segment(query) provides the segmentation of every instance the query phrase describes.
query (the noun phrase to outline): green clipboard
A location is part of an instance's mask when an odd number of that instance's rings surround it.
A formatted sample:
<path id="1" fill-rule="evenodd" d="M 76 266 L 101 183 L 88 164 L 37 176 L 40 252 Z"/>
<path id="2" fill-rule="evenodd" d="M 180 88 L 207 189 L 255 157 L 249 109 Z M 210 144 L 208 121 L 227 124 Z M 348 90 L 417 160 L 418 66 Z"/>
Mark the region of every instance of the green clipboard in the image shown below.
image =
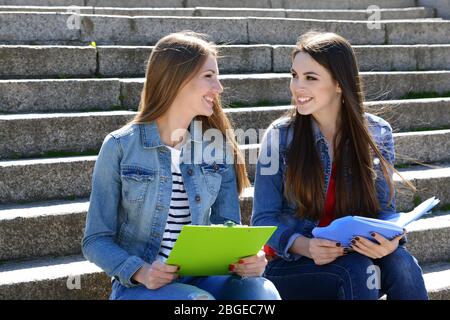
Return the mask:
<path id="1" fill-rule="evenodd" d="M 225 275 L 229 274 L 229 265 L 238 262 L 239 259 L 250 256 L 256 255 L 261 249 L 276 229 L 276 226 L 248 226 L 229 224 L 223 225 L 211 225 L 207 226 L 189 225 L 183 226 L 180 234 L 165 264 L 180 266 L 178 274 L 182 276 L 196 276 Z"/>

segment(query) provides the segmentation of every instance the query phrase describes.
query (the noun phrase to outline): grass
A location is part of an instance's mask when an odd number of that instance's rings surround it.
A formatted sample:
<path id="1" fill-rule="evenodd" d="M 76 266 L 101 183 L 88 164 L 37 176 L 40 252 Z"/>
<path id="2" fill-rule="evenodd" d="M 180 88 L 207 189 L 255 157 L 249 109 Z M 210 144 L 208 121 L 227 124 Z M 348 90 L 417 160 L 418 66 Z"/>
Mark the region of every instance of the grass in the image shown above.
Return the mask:
<path id="1" fill-rule="evenodd" d="M 261 107 L 270 106 L 285 105 L 289 105 L 291 101 L 287 102 L 279 102 L 266 100 L 262 100 L 255 103 L 234 102 L 228 104 L 224 104 L 224 108 L 234 108 L 253 107 Z"/>
<path id="2" fill-rule="evenodd" d="M 450 203 L 446 204 L 445 204 L 441 206 L 440 206 L 439 210 L 442 211 L 450 211 Z"/>
<path id="3" fill-rule="evenodd" d="M 411 164 L 397 164 L 393 167 L 395 167 L 395 169 L 403 169 L 410 168 L 411 166 Z"/>
<path id="4" fill-rule="evenodd" d="M 414 128 L 408 130 L 411 132 L 419 132 L 423 131 L 440 130 L 446 130 L 450 129 L 450 124 L 449 126 L 431 127 L 426 127 Z"/>
<path id="5" fill-rule="evenodd" d="M 31 154 L 23 155 L 17 154 L 10 157 L 8 158 L 12 160 L 25 159 L 29 159 L 34 158 L 32 159 L 51 158 L 65 157 L 84 156 L 94 156 L 98 155 L 98 150 L 87 150 L 82 152 L 66 151 L 49 151 L 41 153 L 35 154 Z"/>
<path id="6" fill-rule="evenodd" d="M 416 195 L 413 200 L 414 206 L 415 207 L 422 203 L 423 202 L 421 198 L 421 197 Z"/>
<path id="7" fill-rule="evenodd" d="M 445 92 L 441 93 L 435 92 L 410 92 L 407 94 L 401 97 L 400 99 L 418 99 L 431 98 L 435 98 L 450 97 L 450 91 Z"/>

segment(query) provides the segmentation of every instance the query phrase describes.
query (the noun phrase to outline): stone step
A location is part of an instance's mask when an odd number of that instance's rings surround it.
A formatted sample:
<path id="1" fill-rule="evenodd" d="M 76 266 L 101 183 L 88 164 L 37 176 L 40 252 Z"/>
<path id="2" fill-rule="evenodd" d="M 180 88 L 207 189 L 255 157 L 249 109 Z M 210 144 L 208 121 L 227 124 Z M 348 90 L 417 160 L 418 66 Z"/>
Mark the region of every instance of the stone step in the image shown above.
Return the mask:
<path id="1" fill-rule="evenodd" d="M 238 7 L 243 8 L 281 8 L 304 9 L 365 9 L 374 4 L 372 0 L 341 0 L 337 1 L 323 0 L 308 1 L 300 0 L 291 0 L 287 1 L 279 0 L 229 0 L 225 1 L 217 0 L 0 0 L 0 5 L 27 6 L 68 6 L 72 5 L 77 6 L 114 7 L 137 8 L 157 7 L 164 8 L 199 7 L 221 7 L 234 8 Z M 417 3 L 413 0 L 377 0 L 376 6 L 383 8 L 391 8 L 414 7 Z"/>
<path id="2" fill-rule="evenodd" d="M 136 110 L 145 78 L 123 78 L 79 79 L 42 79 L 0 80 L 0 113 L 21 113 L 55 111 L 90 111 L 107 110 L 113 108 Z M 410 93 L 432 92 L 436 94 L 448 95 L 450 91 L 450 71 L 398 71 L 394 72 L 360 72 L 365 89 L 366 100 L 382 100 L 403 98 Z M 286 73 L 264 73 L 262 74 L 238 74 L 220 75 L 219 77 L 225 89 L 222 99 L 224 106 L 234 104 L 235 106 L 272 105 L 289 102 L 291 98 L 289 87 L 291 75 Z"/>
<path id="3" fill-rule="evenodd" d="M 298 36 L 312 29 L 318 30 L 333 31 L 345 37 L 353 44 L 434 44 L 449 43 L 450 21 L 421 19 L 407 20 L 353 21 L 249 17 L 243 18 L 205 17 L 141 17 L 94 15 L 62 13 L 0 12 L 0 44 L 88 44 L 94 41 L 98 44 L 147 45 L 155 44 L 161 37 L 175 31 L 189 29 L 208 34 L 216 43 L 239 44 L 295 44 Z"/>
<path id="4" fill-rule="evenodd" d="M 446 262 L 436 263 L 437 264 L 428 265 L 423 267 L 424 277 L 425 282 L 428 293 L 430 299 L 435 300 L 450 300 L 450 263 Z"/>
<path id="5" fill-rule="evenodd" d="M 79 156 L 75 157 L 69 157 L 6 161 L 0 161 L 0 204 L 29 202 L 59 199 L 65 199 L 89 197 L 91 188 L 91 178 L 96 156 Z M 416 194 L 399 182 L 399 178 L 395 176 L 397 191 L 397 205 L 400 210 L 407 210 L 413 207 L 418 197 L 422 199 L 437 195 L 441 200 L 441 206 L 450 202 L 450 190 L 448 186 L 450 182 L 450 166 L 446 162 L 438 165 L 414 166 L 399 170 L 406 179 L 411 180 L 418 190 Z M 254 177 L 249 173 L 250 180 Z"/>
<path id="6" fill-rule="evenodd" d="M 26 205 L 0 206 L 0 244 L 2 248 L 0 255 L 0 263 L 11 260 L 31 259 L 36 257 L 49 256 L 61 256 L 72 255 L 81 253 L 81 241 L 84 230 L 86 214 L 89 203 L 88 199 L 73 201 L 56 201 Z"/>
<path id="7" fill-rule="evenodd" d="M 0 266 L 0 300 L 53 299 L 108 299 L 111 292 L 111 280 L 102 270 L 95 265 L 85 260 L 80 256 L 71 256 L 52 259 L 42 259 L 30 262 L 17 263 Z M 450 262 L 441 262 L 423 266 L 425 282 L 430 299 L 437 300 L 450 300 Z"/>
<path id="8" fill-rule="evenodd" d="M 364 103 L 367 111 L 385 118 L 391 125 L 395 132 L 399 132 L 449 128 L 450 122 L 450 98 L 429 98 L 425 99 L 416 99 L 373 101 Z M 234 128 L 240 128 L 245 131 L 254 128 L 266 128 L 273 120 L 278 118 L 290 110 L 293 106 L 287 105 L 282 106 L 265 106 L 230 108 L 224 108 L 224 111 L 232 122 Z M 93 121 L 100 119 L 102 123 L 110 128 L 110 132 L 117 128 L 117 123 L 121 124 L 125 123 L 135 115 L 135 111 L 108 111 L 106 112 L 90 112 Z M 67 117 L 67 114 L 55 113 L 57 114 L 40 114 L 6 115 L 0 115 L 0 118 L 6 127 L 6 121 L 22 121 L 23 124 L 29 121 L 37 122 L 47 117 L 53 119 L 59 120 L 60 117 Z M 79 116 L 83 117 L 85 113 L 76 113 L 72 112 L 69 116 L 77 118 Z M 102 136 L 101 132 L 95 135 Z M 57 109 L 50 111 L 60 111 Z M 99 122 L 96 126 L 101 126 Z"/>
<path id="9" fill-rule="evenodd" d="M 418 133 L 414 132 L 408 133 L 402 133 L 394 134 L 396 160 L 395 158 L 395 166 L 401 166 L 415 164 L 425 165 L 425 164 L 450 161 L 450 130 L 439 130 L 437 131 L 427 131 Z M 247 167 L 248 175 L 252 182 L 255 175 L 256 165 L 256 161 L 260 146 L 257 144 L 249 144 L 245 145 L 241 145 L 241 149 L 244 153 Z"/>
<path id="10" fill-rule="evenodd" d="M 123 111 L 113 111 L 109 112 L 68 113 L 60 114 L 44 114 L 10 115 L 0 116 L 0 159 L 43 156 L 51 152 L 69 152 L 78 153 L 98 151 L 104 138 L 108 133 L 118 129 L 133 119 L 135 112 Z M 394 138 L 396 142 L 397 164 L 413 163 L 417 161 L 426 163 L 435 162 L 450 161 L 450 130 L 426 130 L 428 131 L 395 133 Z M 256 144 L 262 136 L 265 130 L 277 117 L 264 117 L 265 123 L 252 123 L 253 127 L 249 131 L 238 125 L 249 120 L 244 116 L 234 112 L 233 117 L 237 136 L 240 143 Z M 393 114 L 385 114 L 386 118 L 391 118 Z M 251 148 L 256 153 L 257 146 Z"/>
<path id="11" fill-rule="evenodd" d="M 181 16 L 226 17 L 267 17 L 290 18 L 312 19 L 325 20 L 368 20 L 374 15 L 375 11 L 362 9 L 358 10 L 340 10 L 282 9 L 238 8 L 199 7 L 193 8 L 125 8 L 103 7 L 78 7 L 68 6 L 64 7 L 46 6 L 41 7 L 37 6 L 0 6 L 0 12 L 14 11 L 19 12 L 72 12 L 80 14 L 114 15 L 137 16 Z M 432 8 L 420 7 L 413 7 L 409 8 L 397 8 L 379 9 L 378 12 L 380 19 L 387 20 L 420 19 L 429 18 L 435 18 L 435 10 Z"/>
<path id="12" fill-rule="evenodd" d="M 0 54 L 3 62 L 0 66 L 0 77 L 4 79 L 90 77 L 144 77 L 147 63 L 153 46 L 57 46 L 1 45 Z M 450 70 L 450 45 L 441 45 L 355 45 L 354 48 L 361 71 L 389 71 Z M 219 68 L 221 73 L 253 73 L 276 72 L 289 72 L 291 67 L 291 53 L 295 46 L 281 45 L 229 45 L 218 47 L 220 53 Z"/>
<path id="13" fill-rule="evenodd" d="M 36 299 L 48 300 L 53 299 L 91 299 L 108 299 L 111 288 L 111 280 L 103 271 L 93 264 L 88 262 L 81 256 L 71 256 L 67 257 L 49 258 L 34 261 L 0 265 L 0 300 L 21 299 L 21 300 Z"/>
<path id="14" fill-rule="evenodd" d="M 413 209 L 416 205 L 435 195 L 441 202 L 438 207 L 446 208 L 450 202 L 450 190 L 448 186 L 450 185 L 450 167 L 448 163 L 433 168 L 420 166 L 398 170 L 402 176 L 413 184 L 418 191 L 414 192 L 401 181 L 400 177 L 396 173 L 394 176 L 394 182 L 396 190 L 396 207 L 398 212 L 405 212 Z M 241 197 L 241 211 L 243 217 L 249 217 L 252 209 L 253 195 L 253 187 L 245 189 Z M 249 224 L 249 220 L 243 219 L 243 224 Z"/>
<path id="15" fill-rule="evenodd" d="M 18 158 L 22 156 L 42 156 L 44 152 L 97 152 L 105 136 L 132 120 L 136 112 L 132 111 L 108 111 L 104 112 L 68 113 L 40 114 L 0 115 L 0 158 Z M 396 135 L 396 140 L 401 139 L 401 147 L 397 150 L 400 156 L 408 153 L 406 148 L 417 145 L 409 140 L 420 137 L 416 143 L 422 143 L 426 141 L 431 145 L 439 145 L 444 154 L 436 153 L 420 153 L 423 161 L 432 162 L 442 159 L 445 153 L 445 138 L 449 134 L 444 130 L 430 132 L 429 130 L 450 127 L 450 98 L 434 99 L 398 100 L 376 102 L 365 102 L 368 111 L 379 115 L 388 121 L 393 128 L 394 132 L 403 132 L 413 130 L 424 130 L 420 133 L 416 132 Z M 259 143 L 259 139 L 270 123 L 290 110 L 291 106 L 231 108 L 224 109 L 236 130 L 239 129 L 249 136 L 245 138 L 245 143 Z M 426 139 L 436 139 L 431 141 Z"/>
<path id="16" fill-rule="evenodd" d="M 0 253 L 0 263 L 15 260 L 28 260 L 46 256 L 63 256 L 81 254 L 81 241 L 84 230 L 86 216 L 90 201 L 86 198 L 73 201 L 51 201 L 21 205 L 0 205 L 0 244 L 3 249 Z M 407 247 L 421 263 L 426 263 L 450 260 L 450 212 L 442 212 L 437 216 L 421 219 L 408 226 L 408 240 Z M 242 221 L 248 224 L 250 220 L 251 211 L 245 209 L 242 213 Z"/>
<path id="17" fill-rule="evenodd" d="M 395 132 L 400 132 L 448 128 L 450 124 L 450 98 L 430 98 L 426 99 L 389 100 L 366 102 L 364 104 L 368 112 L 378 115 L 387 120 L 391 125 Z M 292 106 L 287 105 L 283 106 L 265 106 L 234 108 L 225 108 L 224 110 L 231 121 L 234 128 L 240 128 L 245 131 L 252 128 L 266 128 L 270 123 L 290 110 Z"/>

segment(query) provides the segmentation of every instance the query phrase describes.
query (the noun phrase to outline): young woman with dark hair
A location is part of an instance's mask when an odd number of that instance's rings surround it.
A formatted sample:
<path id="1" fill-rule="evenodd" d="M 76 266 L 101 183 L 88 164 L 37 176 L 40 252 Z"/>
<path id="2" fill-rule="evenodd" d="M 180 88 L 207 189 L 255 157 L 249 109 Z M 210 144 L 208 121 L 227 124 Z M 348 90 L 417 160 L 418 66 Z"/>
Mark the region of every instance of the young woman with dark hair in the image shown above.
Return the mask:
<path id="1" fill-rule="evenodd" d="M 390 240 L 374 233 L 371 239 L 355 236 L 350 248 L 343 248 L 340 243 L 312 237 L 313 227 L 327 225 L 337 218 L 349 215 L 355 215 L 385 219 L 395 214 L 395 193 L 393 179 L 394 146 L 391 125 L 381 118 L 366 112 L 363 105 L 363 92 L 355 55 L 349 42 L 339 35 L 332 33 L 309 32 L 301 37 L 292 54 L 292 77 L 290 85 L 294 107 L 290 114 L 279 119 L 270 125 L 263 139 L 255 176 L 252 225 L 274 225 L 279 226 L 267 244 L 276 253 L 266 268 L 265 276 L 275 284 L 283 299 L 377 299 L 385 292 L 388 299 L 428 299 L 421 271 L 416 259 L 405 249 L 403 235 Z"/>

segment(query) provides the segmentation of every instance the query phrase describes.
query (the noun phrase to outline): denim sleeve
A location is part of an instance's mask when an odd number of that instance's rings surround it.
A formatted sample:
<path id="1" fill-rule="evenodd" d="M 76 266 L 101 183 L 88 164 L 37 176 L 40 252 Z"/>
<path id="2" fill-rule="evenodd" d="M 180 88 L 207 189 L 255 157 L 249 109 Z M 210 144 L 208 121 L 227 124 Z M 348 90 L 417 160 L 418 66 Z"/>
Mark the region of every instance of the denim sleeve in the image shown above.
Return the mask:
<path id="1" fill-rule="evenodd" d="M 212 224 L 223 224 L 225 221 L 230 220 L 236 223 L 240 223 L 240 211 L 239 198 L 237 189 L 237 185 L 236 172 L 233 164 L 228 164 L 228 169 L 222 173 L 222 179 L 220 189 L 218 193 L 217 197 L 215 201 L 211 207 L 211 213 L 210 220 Z"/>
<path id="2" fill-rule="evenodd" d="M 387 181 L 385 178 L 380 166 L 380 162 L 378 161 L 374 166 L 377 172 L 376 187 L 377 194 L 381 209 L 381 210 L 378 214 L 379 219 L 385 220 L 391 217 L 396 214 L 395 199 L 395 187 L 394 189 L 393 198 L 390 204 L 389 201 L 389 186 Z M 387 124 L 380 128 L 381 140 L 381 144 L 378 146 L 383 157 L 393 166 L 395 160 L 394 143 L 391 125 Z M 388 173 L 393 180 L 393 172 L 388 169 Z"/>
<path id="3" fill-rule="evenodd" d="M 269 246 L 272 247 L 279 256 L 286 260 L 296 260 L 301 257 L 288 251 L 293 242 L 299 235 L 293 228 L 285 224 L 281 220 L 281 216 L 283 204 L 283 186 L 279 146 L 280 141 L 278 129 L 269 127 L 262 140 L 256 168 L 254 187 L 253 209 L 252 216 L 252 225 L 269 226 L 277 226 L 276 230 L 268 242 Z"/>
<path id="4" fill-rule="evenodd" d="M 119 246 L 115 241 L 118 225 L 118 211 L 121 194 L 120 163 L 120 149 L 117 141 L 113 136 L 109 135 L 104 140 L 94 167 L 92 182 L 92 189 L 89 207 L 86 220 L 86 226 L 84 236 L 82 240 L 82 251 L 85 258 L 98 266 L 108 274 L 108 276 L 116 278 L 122 284 L 128 288 L 137 285 L 131 281 L 131 277 L 140 267 L 144 265 L 144 261 L 139 257 L 131 255 Z"/>

